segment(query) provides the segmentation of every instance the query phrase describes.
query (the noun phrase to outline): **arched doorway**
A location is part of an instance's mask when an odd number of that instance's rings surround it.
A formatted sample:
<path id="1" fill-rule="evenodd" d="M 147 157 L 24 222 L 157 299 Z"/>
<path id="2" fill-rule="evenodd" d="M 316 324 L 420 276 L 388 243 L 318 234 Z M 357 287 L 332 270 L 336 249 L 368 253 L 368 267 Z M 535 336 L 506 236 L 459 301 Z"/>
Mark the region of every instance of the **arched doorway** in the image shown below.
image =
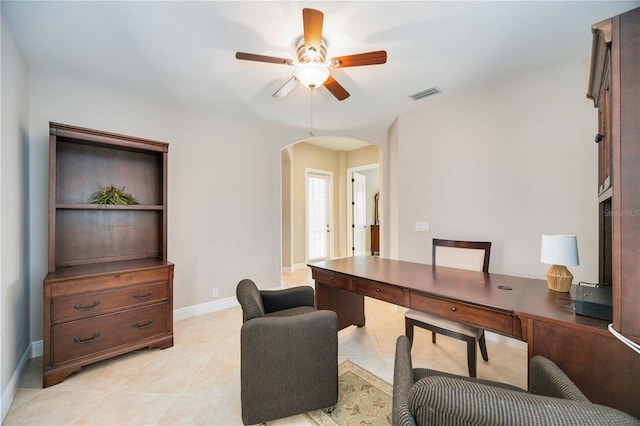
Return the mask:
<path id="1" fill-rule="evenodd" d="M 351 184 L 349 174 L 356 170 L 364 172 L 376 170 L 370 178 L 370 185 L 376 189 L 377 193 L 381 193 L 382 159 L 382 149 L 376 145 L 358 139 L 332 136 L 320 136 L 299 141 L 282 149 L 282 191 L 282 268 L 286 273 L 305 267 L 308 260 L 307 237 L 307 214 L 306 177 L 309 171 L 332 173 L 333 179 L 331 189 L 331 214 L 327 229 L 332 235 L 329 239 L 331 257 L 345 257 L 353 254 L 352 245 L 353 240 L 352 227 L 353 222 Z M 372 209 L 366 208 L 367 240 L 366 245 L 369 246 L 369 226 L 373 218 L 373 195 L 366 200 Z"/>

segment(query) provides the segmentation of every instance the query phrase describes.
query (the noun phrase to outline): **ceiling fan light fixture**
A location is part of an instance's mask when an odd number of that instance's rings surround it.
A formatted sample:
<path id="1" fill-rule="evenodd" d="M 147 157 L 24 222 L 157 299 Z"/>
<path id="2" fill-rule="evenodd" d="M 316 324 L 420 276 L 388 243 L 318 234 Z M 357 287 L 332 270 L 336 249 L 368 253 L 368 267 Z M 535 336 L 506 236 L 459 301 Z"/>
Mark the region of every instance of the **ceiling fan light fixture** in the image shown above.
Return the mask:
<path id="1" fill-rule="evenodd" d="M 303 63 L 298 66 L 295 72 L 295 76 L 302 84 L 308 88 L 313 89 L 322 85 L 329 78 L 329 71 L 326 65 L 319 63 Z"/>

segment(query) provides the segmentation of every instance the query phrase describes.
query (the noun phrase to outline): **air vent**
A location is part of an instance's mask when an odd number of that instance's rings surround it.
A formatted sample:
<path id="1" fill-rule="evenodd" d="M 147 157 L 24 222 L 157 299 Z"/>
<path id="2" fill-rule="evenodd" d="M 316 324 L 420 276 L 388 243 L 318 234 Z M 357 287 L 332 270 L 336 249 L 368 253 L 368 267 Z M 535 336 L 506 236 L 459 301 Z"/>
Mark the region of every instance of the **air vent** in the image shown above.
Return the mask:
<path id="1" fill-rule="evenodd" d="M 434 95 L 441 92 L 440 91 L 437 87 L 432 87 L 430 88 L 422 91 L 408 96 L 414 100 L 418 100 L 431 95 Z"/>

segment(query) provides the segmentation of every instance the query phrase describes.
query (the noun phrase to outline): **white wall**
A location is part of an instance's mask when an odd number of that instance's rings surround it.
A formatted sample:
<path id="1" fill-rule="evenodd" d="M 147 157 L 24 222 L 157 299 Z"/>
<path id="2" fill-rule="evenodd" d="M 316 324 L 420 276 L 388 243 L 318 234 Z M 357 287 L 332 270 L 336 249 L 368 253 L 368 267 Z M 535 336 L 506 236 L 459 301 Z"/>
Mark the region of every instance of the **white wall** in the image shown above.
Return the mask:
<path id="1" fill-rule="evenodd" d="M 1 286 L 0 299 L 1 321 L 0 348 L 1 357 L 0 380 L 2 396 L 1 401 L 1 411 L 3 420 L 17 389 L 20 368 L 30 356 L 29 347 L 31 342 L 29 329 L 30 319 L 29 314 L 28 255 L 28 182 L 29 90 L 28 67 L 16 44 L 13 35 L 2 14 L 1 31 L 1 134 L 0 159 L 1 166 L 0 189 L 0 234 L 1 238 L 0 255 L 0 280 Z"/>
<path id="2" fill-rule="evenodd" d="M 581 265 L 570 268 L 577 280 L 596 281 L 598 276 L 597 237 L 597 148 L 592 139 L 597 129 L 597 113 L 586 97 L 589 63 L 588 58 L 573 59 L 517 77 L 399 118 L 392 132 L 392 151 L 397 150 L 397 163 L 390 167 L 398 204 L 391 212 L 397 212 L 398 257 L 405 260 L 430 263 L 431 238 L 470 239 L 493 241 L 490 270 L 494 272 L 542 278 L 548 266 L 540 263 L 540 240 L 543 233 L 577 233 Z M 415 221 L 430 221 L 430 233 L 415 232 Z"/>

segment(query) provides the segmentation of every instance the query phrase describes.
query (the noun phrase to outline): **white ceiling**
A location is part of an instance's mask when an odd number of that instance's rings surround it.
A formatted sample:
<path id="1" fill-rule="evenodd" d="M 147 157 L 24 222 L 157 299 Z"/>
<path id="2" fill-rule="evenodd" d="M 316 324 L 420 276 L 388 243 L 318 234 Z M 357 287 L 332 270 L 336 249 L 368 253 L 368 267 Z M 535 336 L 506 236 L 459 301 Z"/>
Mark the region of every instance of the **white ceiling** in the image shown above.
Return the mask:
<path id="1" fill-rule="evenodd" d="M 206 111 L 229 119 L 264 120 L 277 125 L 310 128 L 310 91 L 300 85 L 284 99 L 272 98 L 272 94 L 294 74 L 289 66 L 235 60 L 235 51 L 294 58 L 296 41 L 302 36 L 302 7 L 312 7 L 324 12 L 324 36 L 328 45 L 328 57 L 385 49 L 388 53 L 387 64 L 331 70 L 332 74 L 352 95 L 340 103 L 324 88 L 315 89 L 313 96 L 313 127 L 317 133 L 349 135 L 352 130 L 369 128 L 386 129 L 398 115 L 430 105 L 461 93 L 578 55 L 588 57 L 591 47 L 591 24 L 610 16 L 640 6 L 640 2 L 591 1 L 475 2 L 392 1 L 310 2 L 286 1 L 185 1 L 39 2 L 2 0 L 2 10 L 31 69 L 57 72 L 106 86 L 138 93 L 156 101 Z M 410 100 L 409 95 L 436 85 L 443 93 L 418 101 Z"/>

